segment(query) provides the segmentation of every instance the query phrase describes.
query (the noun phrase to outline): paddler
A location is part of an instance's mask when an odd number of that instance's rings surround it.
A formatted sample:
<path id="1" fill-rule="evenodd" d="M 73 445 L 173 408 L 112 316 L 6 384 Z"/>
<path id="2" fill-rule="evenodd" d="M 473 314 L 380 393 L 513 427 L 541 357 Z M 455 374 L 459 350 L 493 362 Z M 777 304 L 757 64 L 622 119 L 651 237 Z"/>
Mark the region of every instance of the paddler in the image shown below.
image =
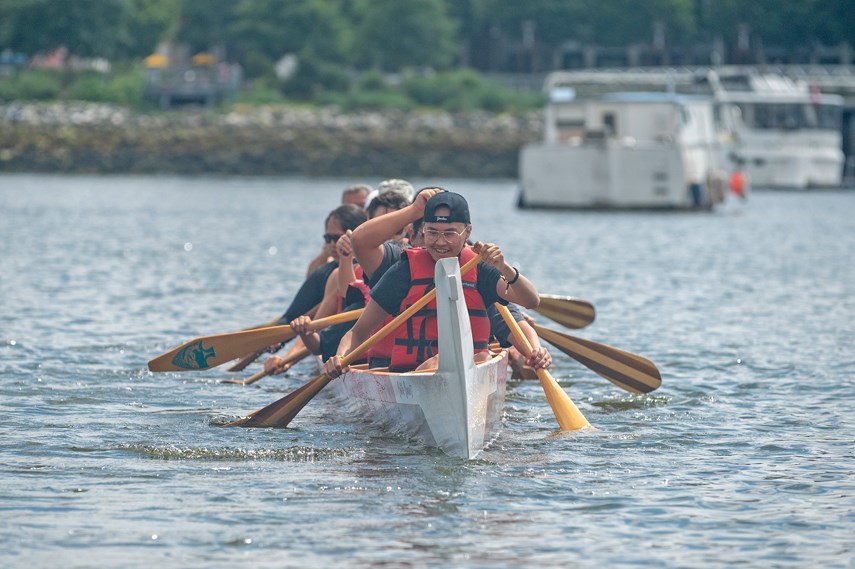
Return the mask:
<path id="1" fill-rule="evenodd" d="M 358 303 L 344 302 L 349 286 L 359 290 L 363 275 L 361 267 L 353 262 L 354 258 L 351 242 L 352 229 L 348 228 L 338 238 L 335 243 L 337 266 L 328 277 L 324 289 L 323 298 L 318 309 L 313 316 L 302 314 L 288 322 L 299 335 L 303 344 L 311 353 L 328 357 L 333 353 L 343 335 L 353 323 L 342 323 L 320 332 L 310 330 L 312 321 L 345 311 L 363 307 L 366 301 L 361 294 Z M 409 201 L 405 193 L 393 190 L 388 190 L 373 198 L 367 209 L 368 219 L 399 210 L 409 205 Z M 273 355 L 264 362 L 264 369 L 271 375 L 279 374 L 286 370 L 282 365 L 283 358 Z"/>
<path id="2" fill-rule="evenodd" d="M 342 339 L 335 355 L 325 362 L 324 372 L 331 377 L 337 377 L 348 369 L 342 366 L 342 357 L 371 336 L 389 316 L 399 314 L 433 287 L 434 267 L 439 259 L 458 257 L 461 266 L 478 253 L 483 259 L 472 271 L 462 276 L 464 292 L 469 313 L 477 361 L 486 360 L 491 328 L 485 307 L 497 302 L 504 305 L 511 301 L 529 309 L 539 305 L 539 296 L 533 284 L 515 268 L 506 262 L 500 248 L 495 244 L 476 242 L 472 248 L 465 244 L 472 230 L 467 202 L 461 195 L 445 191 L 434 194 L 424 205 L 423 230 L 424 246 L 404 251 L 400 260 L 387 271 L 371 290 L 371 299 L 362 315 L 353 327 Z M 429 314 L 416 316 L 393 332 L 393 345 L 389 369 L 393 371 L 413 370 L 437 353 L 437 319 Z"/>
<path id="3" fill-rule="evenodd" d="M 411 205 L 382 217 L 374 217 L 354 231 L 350 241 L 363 272 L 363 279 L 369 288 L 379 281 L 385 272 L 400 259 L 407 245 L 395 238 L 394 233 L 398 227 L 407 226 L 408 244 L 414 247 L 424 247 L 422 228 L 425 205 L 431 197 L 446 190 L 428 187 L 420 189 Z M 510 303 L 508 307 L 532 347 L 531 358 L 522 357 L 519 346 L 514 346 L 516 340 L 495 306 L 491 304 L 487 308 L 491 326 L 491 336 L 504 348 L 510 348 L 509 358 L 515 377 L 528 377 L 534 370 L 526 370 L 525 365 L 533 368 L 548 367 L 552 362 L 551 355 L 542 345 L 536 331 L 514 304 Z M 389 366 L 393 339 L 390 334 L 369 350 L 369 366 L 373 368 Z M 385 321 L 392 321 L 390 316 Z"/>
<path id="4" fill-rule="evenodd" d="M 341 205 L 352 204 L 357 206 L 361 209 L 365 209 L 368 197 L 374 191 L 372 187 L 366 184 L 354 184 L 346 187 L 342 192 L 341 199 Z M 307 267 L 306 274 L 307 278 L 318 268 L 332 260 L 325 245 L 318 254 L 309 263 Z"/>
<path id="5" fill-rule="evenodd" d="M 331 260 L 314 270 L 300 287 L 288 308 L 278 320 L 276 324 L 288 324 L 299 316 L 310 312 L 323 301 L 327 283 L 332 273 L 338 266 L 339 258 L 336 243 L 347 230 L 351 231 L 368 219 L 365 210 L 353 204 L 346 204 L 338 207 L 330 212 L 324 223 L 325 232 L 323 236 L 324 244 L 324 252 Z M 277 351 L 282 345 L 270 346 L 269 351 Z"/>

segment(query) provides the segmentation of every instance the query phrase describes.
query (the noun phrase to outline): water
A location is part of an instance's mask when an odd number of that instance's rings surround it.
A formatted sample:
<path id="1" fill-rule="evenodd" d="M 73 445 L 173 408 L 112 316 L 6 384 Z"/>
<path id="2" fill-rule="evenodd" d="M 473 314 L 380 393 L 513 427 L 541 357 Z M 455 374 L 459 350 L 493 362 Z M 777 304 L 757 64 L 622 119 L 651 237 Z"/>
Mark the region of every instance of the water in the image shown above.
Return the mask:
<path id="1" fill-rule="evenodd" d="M 0 449 L 0 565 L 11 567 L 317 567 L 338 566 L 555 567 L 646 566 L 659 567 L 855 567 L 855 489 L 852 415 L 855 410 L 855 192 L 755 193 L 747 204 L 710 214 L 664 214 L 521 212 L 514 208 L 514 183 L 506 181 L 441 180 L 471 200 L 475 237 L 496 242 L 544 292 L 585 297 L 599 309 L 596 323 L 574 334 L 647 356 L 662 370 L 663 388 L 646 396 L 629 395 L 555 350 L 554 375 L 598 431 L 560 433 L 538 382 L 516 382 L 509 390 L 504 431 L 479 460 L 466 462 L 385 434 L 342 412 L 323 394 L 305 408 L 288 430 L 224 429 L 220 425 L 277 399 L 314 376 L 309 364 L 249 387 L 222 384 L 226 371 L 150 374 L 147 360 L 197 335 L 231 331 L 266 321 L 281 313 L 300 283 L 305 264 L 319 249 L 324 217 L 350 180 L 0 176 Z"/>

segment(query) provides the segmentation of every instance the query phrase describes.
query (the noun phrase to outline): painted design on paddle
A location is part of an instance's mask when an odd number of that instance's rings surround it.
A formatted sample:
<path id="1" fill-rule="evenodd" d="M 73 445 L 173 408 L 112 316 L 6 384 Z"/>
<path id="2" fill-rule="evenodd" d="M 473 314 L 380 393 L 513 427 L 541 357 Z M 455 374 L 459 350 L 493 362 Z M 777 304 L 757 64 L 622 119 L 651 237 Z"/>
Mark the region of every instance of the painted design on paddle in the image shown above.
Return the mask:
<path id="1" fill-rule="evenodd" d="M 172 364 L 183 369 L 192 370 L 201 370 L 210 367 L 207 363 L 208 359 L 216 356 L 214 348 L 205 348 L 201 340 L 183 348 L 176 354 L 172 360 Z"/>

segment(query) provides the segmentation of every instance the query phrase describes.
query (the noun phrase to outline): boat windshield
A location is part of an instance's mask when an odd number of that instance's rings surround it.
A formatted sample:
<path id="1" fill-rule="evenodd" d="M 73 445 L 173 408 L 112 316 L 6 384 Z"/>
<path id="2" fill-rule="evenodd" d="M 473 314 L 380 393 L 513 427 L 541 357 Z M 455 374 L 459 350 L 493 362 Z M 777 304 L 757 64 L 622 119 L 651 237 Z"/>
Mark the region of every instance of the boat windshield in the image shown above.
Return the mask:
<path id="1" fill-rule="evenodd" d="M 804 129 L 839 130 L 841 122 L 841 109 L 838 105 L 803 103 L 738 103 L 742 115 L 742 119 L 746 126 L 763 130 L 791 130 Z"/>

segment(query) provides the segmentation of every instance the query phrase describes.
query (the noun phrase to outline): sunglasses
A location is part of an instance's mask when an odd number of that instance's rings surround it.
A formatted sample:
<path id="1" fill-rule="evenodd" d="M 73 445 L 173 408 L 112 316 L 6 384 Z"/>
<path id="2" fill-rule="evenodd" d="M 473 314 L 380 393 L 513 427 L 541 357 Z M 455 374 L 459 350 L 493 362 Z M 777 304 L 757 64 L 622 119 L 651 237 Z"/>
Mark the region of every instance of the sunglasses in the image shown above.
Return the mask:
<path id="1" fill-rule="evenodd" d="M 323 237 L 325 243 L 335 243 L 343 236 L 340 234 L 324 234 Z"/>

